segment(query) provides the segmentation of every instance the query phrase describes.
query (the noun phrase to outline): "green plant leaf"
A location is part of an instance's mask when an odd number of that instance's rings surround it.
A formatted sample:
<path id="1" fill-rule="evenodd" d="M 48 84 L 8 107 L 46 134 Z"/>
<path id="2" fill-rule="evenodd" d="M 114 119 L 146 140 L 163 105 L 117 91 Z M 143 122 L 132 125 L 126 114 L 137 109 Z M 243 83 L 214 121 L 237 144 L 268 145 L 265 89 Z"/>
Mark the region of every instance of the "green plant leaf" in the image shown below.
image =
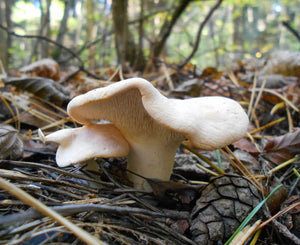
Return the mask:
<path id="1" fill-rule="evenodd" d="M 281 184 L 274 188 L 270 194 L 255 207 L 249 214 L 245 219 L 234 233 L 227 241 L 224 245 L 228 245 L 233 239 L 248 223 L 254 216 L 259 210 L 267 201 L 271 196 L 283 186 L 282 184 Z"/>

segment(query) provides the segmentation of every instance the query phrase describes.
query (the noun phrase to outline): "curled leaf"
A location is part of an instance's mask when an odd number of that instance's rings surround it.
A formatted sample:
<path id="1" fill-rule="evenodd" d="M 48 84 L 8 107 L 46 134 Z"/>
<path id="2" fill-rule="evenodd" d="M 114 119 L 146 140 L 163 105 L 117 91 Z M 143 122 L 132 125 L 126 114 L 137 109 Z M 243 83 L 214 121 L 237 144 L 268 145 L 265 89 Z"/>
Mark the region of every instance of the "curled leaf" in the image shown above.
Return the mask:
<path id="1" fill-rule="evenodd" d="M 56 81 L 60 79 L 59 78 L 60 71 L 58 63 L 52 59 L 46 58 L 48 59 L 42 59 L 35 62 L 20 69 L 21 74 L 22 73 L 26 73 L 28 76 L 33 77 L 43 77 L 52 79 Z"/>
<path id="2" fill-rule="evenodd" d="M 0 124 L 0 160 L 7 159 L 15 160 L 21 157 L 23 153 L 23 142 L 18 135 L 18 131 L 10 125 Z"/>
<path id="3" fill-rule="evenodd" d="M 281 136 L 275 137 L 273 139 L 269 140 L 265 146 L 263 151 L 264 151 L 266 158 L 267 158 L 278 164 L 287 160 L 291 158 L 296 154 L 300 154 L 300 128 L 297 128 L 294 132 L 285 134 Z"/>
<path id="4" fill-rule="evenodd" d="M 66 103 L 70 100 L 69 95 L 70 94 L 69 90 L 65 88 L 65 87 L 58 83 L 55 83 L 53 80 L 39 77 L 23 78 L 13 77 L 9 77 L 4 79 L 3 79 L 6 85 L 11 85 L 16 87 L 19 89 L 27 91 L 33 94 L 38 97 L 45 99 L 48 99 L 58 104 Z"/>
<path id="5" fill-rule="evenodd" d="M 243 138 L 233 143 L 234 147 L 248 152 L 254 156 L 257 157 L 260 153 L 258 149 L 256 147 L 252 142 L 245 138 Z"/>
<path id="6" fill-rule="evenodd" d="M 268 152 L 282 150 L 299 151 L 300 147 L 300 128 L 297 128 L 294 132 L 285 134 L 281 136 L 275 137 L 271 140 L 268 141 L 264 148 L 264 151 Z"/>

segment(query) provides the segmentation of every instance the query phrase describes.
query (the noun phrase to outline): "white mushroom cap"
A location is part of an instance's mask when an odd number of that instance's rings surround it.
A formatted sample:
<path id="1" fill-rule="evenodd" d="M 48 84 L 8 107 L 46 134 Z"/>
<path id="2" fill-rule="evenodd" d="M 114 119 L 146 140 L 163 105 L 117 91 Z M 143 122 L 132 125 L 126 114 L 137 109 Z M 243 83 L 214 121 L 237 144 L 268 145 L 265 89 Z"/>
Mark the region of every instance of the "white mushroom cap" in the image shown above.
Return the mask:
<path id="1" fill-rule="evenodd" d="M 68 113 L 77 121 L 84 124 L 96 119 L 103 119 L 108 120 L 114 124 L 124 134 L 123 128 L 133 127 L 133 124 L 138 124 L 145 125 L 149 121 L 154 121 L 159 124 L 172 131 L 182 134 L 187 137 L 193 146 L 205 150 L 214 150 L 235 142 L 245 135 L 248 125 L 248 118 L 242 107 L 235 101 L 229 98 L 215 96 L 194 98 L 182 100 L 176 99 L 169 99 L 165 97 L 156 90 L 150 82 L 140 78 L 133 78 L 118 82 L 106 87 L 93 90 L 83 95 L 78 96 L 71 101 L 68 106 Z M 132 121 L 139 119 L 137 123 Z M 147 120 L 140 121 L 147 118 Z M 137 99 L 140 98 L 141 102 Z"/>
<path id="2" fill-rule="evenodd" d="M 243 137 L 246 132 L 248 125 L 248 118 L 242 107 L 235 101 L 231 99 L 223 97 L 205 97 L 182 100 L 174 99 L 169 99 L 160 94 L 148 81 L 140 78 L 134 78 L 118 82 L 106 87 L 93 90 L 82 95 L 76 97 L 68 104 L 68 113 L 77 121 L 84 124 L 90 124 L 95 120 L 107 120 L 113 124 L 119 130 L 129 144 L 130 148 L 130 152 L 128 156 L 128 169 L 139 174 L 149 178 L 155 178 L 163 180 L 168 180 L 172 172 L 174 160 L 174 156 L 178 147 L 184 138 L 188 138 L 192 146 L 205 150 L 211 150 L 220 148 L 234 142 Z M 131 176 L 131 178 L 137 188 L 143 189 L 147 188 L 143 180 L 135 176 Z"/>
<path id="3" fill-rule="evenodd" d="M 63 167 L 97 157 L 122 157 L 128 155 L 129 151 L 129 146 L 126 140 L 124 139 L 119 130 L 110 124 L 95 124 L 93 125 L 87 125 L 80 128 L 66 129 L 60 130 L 49 135 L 45 137 L 45 142 L 54 142 L 60 144 L 57 150 L 56 159 L 58 166 Z"/>

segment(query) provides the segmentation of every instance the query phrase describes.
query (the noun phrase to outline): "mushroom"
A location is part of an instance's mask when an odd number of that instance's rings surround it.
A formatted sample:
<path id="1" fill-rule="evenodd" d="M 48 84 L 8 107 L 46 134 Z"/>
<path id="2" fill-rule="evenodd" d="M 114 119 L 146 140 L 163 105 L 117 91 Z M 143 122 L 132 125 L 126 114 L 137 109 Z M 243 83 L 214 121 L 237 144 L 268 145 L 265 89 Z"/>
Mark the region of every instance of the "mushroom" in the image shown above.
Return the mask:
<path id="1" fill-rule="evenodd" d="M 93 156 L 102 156 L 102 148 L 107 144 L 112 145 L 105 142 L 108 138 L 110 133 L 105 133 L 102 129 L 103 124 L 93 124 L 102 120 L 108 121 L 113 125 L 112 136 L 116 136 L 116 129 L 122 134 L 116 137 L 116 145 L 124 147 L 122 153 L 126 153 L 123 137 L 129 146 L 128 163 L 127 168 L 131 171 L 147 178 L 153 178 L 163 180 L 169 180 L 173 167 L 175 154 L 182 141 L 187 139 L 190 146 L 205 150 L 212 150 L 220 148 L 237 141 L 245 135 L 248 125 L 248 118 L 242 107 L 234 100 L 223 97 L 201 97 L 182 100 L 165 98 L 149 81 L 139 78 L 131 78 L 113 84 L 103 88 L 99 88 L 73 98 L 68 105 L 68 114 L 76 121 L 85 125 L 82 129 L 66 129 L 71 131 L 67 131 L 65 139 L 62 132 L 59 136 L 62 151 L 57 151 L 57 156 L 60 166 L 64 166 L 84 160 L 81 156 L 81 150 L 72 156 L 60 157 L 61 152 L 71 149 L 80 138 L 79 148 L 83 144 L 87 146 L 91 145 L 99 147 L 99 154 L 95 148 Z M 150 190 L 146 180 L 133 174 L 128 174 L 136 189 Z M 84 137 L 81 137 L 81 130 L 85 130 L 86 135 L 92 126 L 93 132 L 87 141 L 83 143 Z M 55 141 L 57 132 L 46 137 L 46 141 Z M 76 132 L 78 140 L 70 143 L 72 132 Z M 105 141 L 96 139 L 94 143 L 93 137 L 100 138 L 105 134 Z M 83 150 L 85 156 L 88 153 Z"/>
<path id="2" fill-rule="evenodd" d="M 57 150 L 56 159 L 57 164 L 59 167 L 63 167 L 80 162 L 88 160 L 92 158 L 101 157 L 121 157 L 126 156 L 129 152 L 129 145 L 120 132 L 120 131 L 111 124 L 88 124 L 84 126 L 79 128 L 64 129 L 53 133 L 45 137 L 45 141 L 50 142 L 54 142 L 60 144 Z"/>

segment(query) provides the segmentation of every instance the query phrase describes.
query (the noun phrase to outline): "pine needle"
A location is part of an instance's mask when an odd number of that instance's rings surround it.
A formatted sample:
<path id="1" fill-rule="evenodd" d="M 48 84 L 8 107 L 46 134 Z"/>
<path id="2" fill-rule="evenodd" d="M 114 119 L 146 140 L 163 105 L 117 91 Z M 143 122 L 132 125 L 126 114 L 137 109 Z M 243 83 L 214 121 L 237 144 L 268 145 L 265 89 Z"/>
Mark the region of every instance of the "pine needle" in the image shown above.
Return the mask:
<path id="1" fill-rule="evenodd" d="M 106 244 L 79 227 L 74 224 L 41 202 L 30 195 L 29 194 L 13 184 L 4 179 L 0 177 L 0 188 L 4 190 L 17 198 L 28 205 L 35 208 L 37 210 L 44 215 L 49 217 L 53 219 L 57 222 L 62 225 L 69 230 L 82 241 L 89 245 L 104 245 Z"/>

